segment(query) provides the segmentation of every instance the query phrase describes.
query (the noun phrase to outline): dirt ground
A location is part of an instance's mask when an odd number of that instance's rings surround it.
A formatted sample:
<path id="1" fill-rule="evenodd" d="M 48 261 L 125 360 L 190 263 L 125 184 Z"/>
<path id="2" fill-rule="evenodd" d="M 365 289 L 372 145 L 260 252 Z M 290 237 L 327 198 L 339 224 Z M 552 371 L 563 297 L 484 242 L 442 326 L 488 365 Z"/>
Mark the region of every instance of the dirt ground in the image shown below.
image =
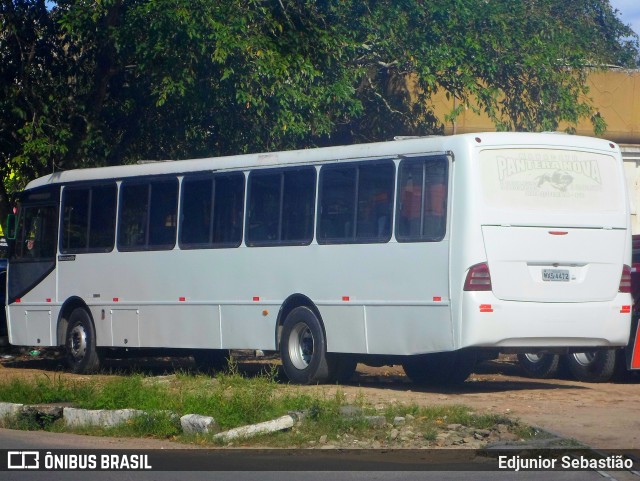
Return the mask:
<path id="1" fill-rule="evenodd" d="M 563 379 L 540 380 L 524 378 L 516 362 L 510 358 L 501 359 L 482 363 L 464 384 L 456 388 L 425 388 L 411 384 L 399 366 L 374 368 L 359 364 L 354 381 L 339 387 L 350 399 L 363 394 L 372 404 L 388 404 L 399 403 L 423 405 L 446 404 L 464 404 L 479 412 L 503 414 L 562 436 L 575 439 L 594 448 L 605 449 L 640 449 L 640 377 L 629 375 L 627 380 L 613 383 L 589 384 Z M 31 356 L 27 353 L 20 355 L 0 354 L 0 382 L 15 377 L 61 376 L 83 378 L 89 377 L 65 373 L 63 361 L 54 351 Z M 118 370 L 131 368 L 149 375 L 161 375 L 176 369 L 189 369 L 191 365 L 188 358 L 139 359 L 141 360 L 110 361 L 107 367 Z M 266 361 L 240 358 L 238 364 L 240 370 L 251 374 L 265 367 Z M 325 385 L 302 387 L 298 389 L 320 391 L 331 396 L 338 387 Z"/>

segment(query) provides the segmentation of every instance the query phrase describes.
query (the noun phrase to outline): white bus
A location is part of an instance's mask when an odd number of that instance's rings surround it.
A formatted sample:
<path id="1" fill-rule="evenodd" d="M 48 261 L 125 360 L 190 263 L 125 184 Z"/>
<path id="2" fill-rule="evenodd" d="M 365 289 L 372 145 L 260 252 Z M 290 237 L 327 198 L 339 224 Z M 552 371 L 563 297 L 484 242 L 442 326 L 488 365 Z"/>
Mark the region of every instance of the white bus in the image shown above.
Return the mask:
<path id="1" fill-rule="evenodd" d="M 58 172 L 30 182 L 21 197 L 8 273 L 8 330 L 11 345 L 65 346 L 72 371 L 95 371 L 107 349 L 165 348 L 190 350 L 198 361 L 219 364 L 228 349 L 279 351 L 287 377 L 295 383 L 333 382 L 351 376 L 357 363 L 401 363 L 412 380 L 427 383 L 461 382 L 470 374 L 475 357 L 482 349 L 522 352 L 625 346 L 629 337 L 631 314 L 630 278 L 631 244 L 629 204 L 619 146 L 604 140 L 556 134 L 486 133 L 471 135 L 406 139 L 380 143 Z"/>

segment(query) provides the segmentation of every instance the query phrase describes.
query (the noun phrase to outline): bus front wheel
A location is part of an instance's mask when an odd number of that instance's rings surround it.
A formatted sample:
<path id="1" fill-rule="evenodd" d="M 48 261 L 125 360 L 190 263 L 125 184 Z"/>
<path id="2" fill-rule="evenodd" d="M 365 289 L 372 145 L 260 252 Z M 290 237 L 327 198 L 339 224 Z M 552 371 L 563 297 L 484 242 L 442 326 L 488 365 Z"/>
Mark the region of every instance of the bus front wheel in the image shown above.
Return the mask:
<path id="1" fill-rule="evenodd" d="M 299 384 L 313 384 L 326 382 L 330 376 L 330 371 L 326 351 L 326 341 L 321 324 L 314 312 L 307 307 L 301 306 L 292 310 L 285 319 L 282 331 L 280 347 L 280 354 L 284 370 L 290 381 Z"/>
<path id="2" fill-rule="evenodd" d="M 90 373 L 99 370 L 101 359 L 96 344 L 96 338 L 95 331 L 91 317 L 85 308 L 76 308 L 72 312 L 69 318 L 66 336 L 66 352 L 67 362 L 70 368 L 73 373 Z"/>

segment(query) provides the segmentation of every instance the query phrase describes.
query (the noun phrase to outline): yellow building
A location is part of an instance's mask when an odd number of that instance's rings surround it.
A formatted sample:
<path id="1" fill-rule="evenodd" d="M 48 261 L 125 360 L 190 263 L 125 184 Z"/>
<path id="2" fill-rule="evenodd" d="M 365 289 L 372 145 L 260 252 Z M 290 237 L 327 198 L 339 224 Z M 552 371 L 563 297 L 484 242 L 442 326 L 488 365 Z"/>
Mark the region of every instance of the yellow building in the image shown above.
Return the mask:
<path id="1" fill-rule="evenodd" d="M 640 234 L 640 70 L 613 69 L 606 72 L 595 72 L 590 75 L 588 80 L 591 102 L 607 123 L 607 131 L 601 136 L 621 145 L 630 194 L 633 234 Z M 445 134 L 480 132 L 495 130 L 494 126 L 486 116 L 467 110 L 460 115 L 455 123 L 445 126 Z M 444 94 L 439 94 L 433 99 L 437 114 L 441 118 L 454 107 L 453 100 L 448 100 Z M 595 136 L 590 121 L 586 119 L 576 126 L 577 134 L 589 136 Z"/>

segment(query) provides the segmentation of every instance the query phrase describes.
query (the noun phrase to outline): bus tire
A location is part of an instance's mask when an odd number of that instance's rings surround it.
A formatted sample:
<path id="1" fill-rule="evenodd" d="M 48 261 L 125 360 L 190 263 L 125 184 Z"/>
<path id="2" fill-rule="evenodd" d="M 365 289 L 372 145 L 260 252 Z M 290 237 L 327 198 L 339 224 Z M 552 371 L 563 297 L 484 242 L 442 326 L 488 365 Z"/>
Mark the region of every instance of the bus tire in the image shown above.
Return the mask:
<path id="1" fill-rule="evenodd" d="M 101 362 L 101 357 L 96 345 L 96 340 L 95 329 L 89 312 L 84 308 L 75 308 L 69 317 L 65 340 L 67 364 L 73 373 L 91 373 L 99 370 Z"/>
<path id="2" fill-rule="evenodd" d="M 197 369 L 203 372 L 217 372 L 224 371 L 228 366 L 230 355 L 230 350 L 214 349 L 199 349 L 193 351 L 192 355 Z"/>
<path id="3" fill-rule="evenodd" d="M 539 352 L 541 353 L 521 353 L 517 354 L 517 358 L 520 365 L 526 376 L 531 378 L 546 379 L 554 377 L 558 372 L 560 356 L 557 354 Z"/>
<path id="4" fill-rule="evenodd" d="M 413 382 L 417 384 L 437 386 L 448 386 L 462 384 L 473 371 L 476 361 L 476 353 L 472 351 L 454 351 L 413 356 L 409 356 L 403 361 L 402 365 L 406 374 Z"/>
<path id="5" fill-rule="evenodd" d="M 577 353 L 572 353 L 567 355 L 567 360 L 571 373 L 578 381 L 596 383 L 607 382 L 611 380 L 615 372 L 616 360 L 616 349 L 607 349 L 605 350 L 588 351 Z"/>
<path id="6" fill-rule="evenodd" d="M 326 350 L 326 341 L 321 323 L 312 310 L 303 305 L 292 310 L 287 316 L 284 322 L 281 336 L 280 353 L 283 366 L 285 373 L 291 382 L 298 384 L 312 384 L 328 382 L 330 375 L 330 370 Z"/>

